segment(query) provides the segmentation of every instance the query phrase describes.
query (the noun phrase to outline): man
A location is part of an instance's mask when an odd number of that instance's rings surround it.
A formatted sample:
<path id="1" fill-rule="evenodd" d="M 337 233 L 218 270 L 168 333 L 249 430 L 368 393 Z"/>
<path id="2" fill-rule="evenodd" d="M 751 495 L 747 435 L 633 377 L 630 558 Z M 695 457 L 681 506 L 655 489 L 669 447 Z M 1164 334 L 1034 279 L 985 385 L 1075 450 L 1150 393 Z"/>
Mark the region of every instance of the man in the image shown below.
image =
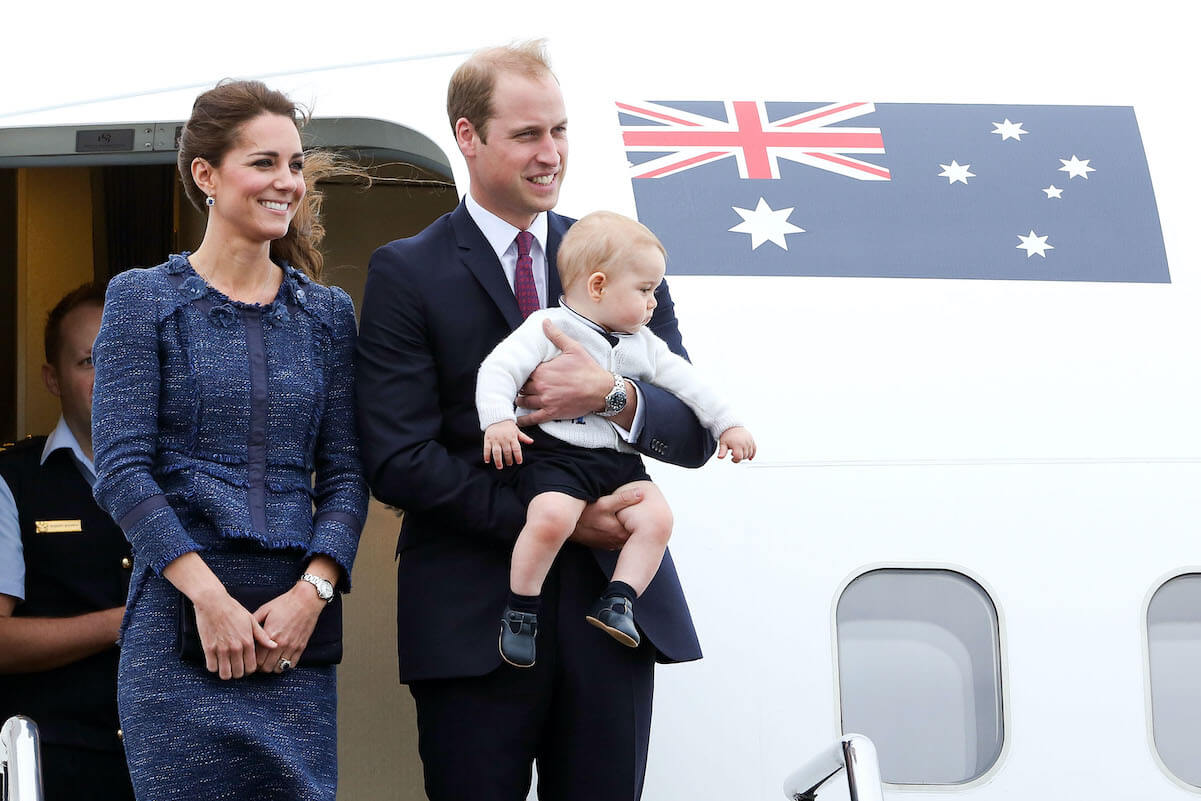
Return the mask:
<path id="1" fill-rule="evenodd" d="M 0 721 L 18 713 L 32 718 L 41 730 L 42 768 L 46 800 L 134 798 L 121 745 L 116 700 L 117 639 L 131 569 L 130 548 L 120 530 L 93 501 L 91 487 L 95 480 L 91 434 L 92 370 L 91 349 L 99 328 L 104 297 L 102 288 L 86 284 L 65 296 L 49 314 L 45 331 L 45 359 L 42 374 L 47 389 L 60 400 L 62 416 L 50 437 L 33 437 L 0 452 L 0 675 Z"/>
<path id="2" fill-rule="evenodd" d="M 362 312 L 358 368 L 359 421 L 367 476 L 378 499 L 406 510 L 398 548 L 398 641 L 401 674 L 416 702 L 427 795 L 434 800 L 480 798 L 519 801 L 528 794 L 531 761 L 537 760 L 540 799 L 632 801 L 641 795 L 649 733 L 654 663 L 700 659 L 701 653 L 670 555 L 636 604 L 644 642 L 637 650 L 623 647 L 584 622 L 589 607 L 606 584 L 618 549 L 628 535 L 613 515 L 640 497 L 606 497 L 589 506 L 545 583 L 538 627 L 536 666 L 524 670 L 501 664 L 496 641 L 508 592 L 509 554 L 526 515 L 523 503 L 481 459 L 481 437 L 473 395 L 479 362 L 537 306 L 556 305 L 561 289 L 554 256 L 570 221 L 552 212 L 564 177 L 568 151 L 564 99 L 537 43 L 478 52 L 451 77 L 447 112 L 470 176 L 470 191 L 458 208 L 410 239 L 389 243 L 372 256 Z M 715 443 L 684 404 L 657 387 L 634 384 L 607 371 L 557 330 L 549 332 L 564 354 L 539 368 L 523 392 L 523 405 L 537 410 L 525 422 L 576 417 L 603 410 L 638 450 L 662 460 L 697 467 L 711 456 Z M 683 355 L 670 295 L 663 284 L 651 328 Z"/>

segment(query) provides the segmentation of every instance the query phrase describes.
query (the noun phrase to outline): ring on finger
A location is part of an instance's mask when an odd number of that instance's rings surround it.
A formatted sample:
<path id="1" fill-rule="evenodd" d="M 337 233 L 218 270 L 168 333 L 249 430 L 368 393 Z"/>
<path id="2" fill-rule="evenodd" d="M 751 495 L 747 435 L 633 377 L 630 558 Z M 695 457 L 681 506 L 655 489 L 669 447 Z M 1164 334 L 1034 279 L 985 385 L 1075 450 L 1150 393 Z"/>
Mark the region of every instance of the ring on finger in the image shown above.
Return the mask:
<path id="1" fill-rule="evenodd" d="M 280 672 L 286 672 L 292 669 L 293 665 L 291 661 L 285 657 L 281 657 L 278 662 L 277 665 Z"/>

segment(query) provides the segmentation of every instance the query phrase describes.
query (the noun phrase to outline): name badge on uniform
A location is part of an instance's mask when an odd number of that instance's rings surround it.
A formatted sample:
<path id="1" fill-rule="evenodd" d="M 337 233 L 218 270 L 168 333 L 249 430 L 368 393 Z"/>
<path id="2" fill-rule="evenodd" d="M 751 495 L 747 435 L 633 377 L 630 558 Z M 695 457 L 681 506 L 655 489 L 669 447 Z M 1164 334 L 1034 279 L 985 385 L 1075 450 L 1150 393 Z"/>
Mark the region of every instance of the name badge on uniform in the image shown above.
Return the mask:
<path id="1" fill-rule="evenodd" d="M 71 533 L 82 533 L 82 521 L 78 519 L 72 520 L 53 520 L 35 521 L 35 533 L 40 534 Z"/>

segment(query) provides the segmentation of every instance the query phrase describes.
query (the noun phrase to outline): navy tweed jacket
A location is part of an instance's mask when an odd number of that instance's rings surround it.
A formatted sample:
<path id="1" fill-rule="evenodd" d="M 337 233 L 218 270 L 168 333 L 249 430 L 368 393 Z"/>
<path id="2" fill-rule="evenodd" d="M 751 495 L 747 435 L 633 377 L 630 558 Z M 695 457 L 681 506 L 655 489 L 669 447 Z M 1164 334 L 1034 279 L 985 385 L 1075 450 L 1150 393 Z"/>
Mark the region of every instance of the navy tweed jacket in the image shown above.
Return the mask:
<path id="1" fill-rule="evenodd" d="M 341 289 L 319 285 L 285 263 L 280 294 L 268 307 L 232 301 L 208 285 L 193 269 L 183 253 L 156 267 L 122 272 L 111 281 L 94 353 L 95 374 L 93 436 L 98 479 L 93 490 L 98 503 L 116 520 L 132 544 L 144 578 L 148 567 L 157 573 L 182 554 L 214 547 L 222 539 L 249 539 L 272 549 L 292 548 L 332 557 L 342 568 L 346 588 L 369 498 L 362 474 L 354 414 L 355 323 L 352 300 Z"/>

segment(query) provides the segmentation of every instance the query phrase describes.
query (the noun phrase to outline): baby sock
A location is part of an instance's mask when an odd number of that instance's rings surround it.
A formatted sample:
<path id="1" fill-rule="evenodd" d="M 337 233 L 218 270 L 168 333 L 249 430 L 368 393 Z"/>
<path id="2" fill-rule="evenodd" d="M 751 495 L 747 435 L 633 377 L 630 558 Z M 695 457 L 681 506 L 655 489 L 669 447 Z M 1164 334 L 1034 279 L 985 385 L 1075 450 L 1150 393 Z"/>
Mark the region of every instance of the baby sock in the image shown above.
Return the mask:
<path id="1" fill-rule="evenodd" d="M 540 611 L 541 596 L 537 595 L 529 596 L 521 595 L 511 591 L 509 593 L 508 605 L 511 610 L 526 613 L 536 614 Z"/>
<path id="2" fill-rule="evenodd" d="M 620 596 L 632 602 L 638 597 L 638 593 L 631 586 L 624 582 L 615 580 L 610 582 L 602 594 L 602 597 L 616 596 Z"/>

